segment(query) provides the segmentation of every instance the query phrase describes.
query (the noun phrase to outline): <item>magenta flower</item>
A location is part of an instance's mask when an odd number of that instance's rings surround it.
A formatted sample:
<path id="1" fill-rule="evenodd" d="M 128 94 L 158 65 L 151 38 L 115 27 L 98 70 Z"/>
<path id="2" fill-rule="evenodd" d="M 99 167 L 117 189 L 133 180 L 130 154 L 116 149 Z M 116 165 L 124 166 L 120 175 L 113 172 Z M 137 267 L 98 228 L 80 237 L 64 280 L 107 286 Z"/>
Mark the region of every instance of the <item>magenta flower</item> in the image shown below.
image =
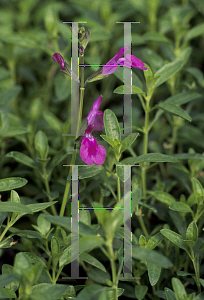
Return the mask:
<path id="1" fill-rule="evenodd" d="M 125 58 L 123 57 L 124 53 L 128 51 L 128 47 L 122 47 L 117 53 L 103 68 L 102 75 L 108 75 L 114 73 L 117 69 L 118 65 L 121 65 L 126 67 L 129 68 L 133 67 L 144 70 L 148 70 L 146 69 L 148 68 L 144 67 L 144 63 L 136 57 L 134 55 L 126 54 Z"/>
<path id="2" fill-rule="evenodd" d="M 63 57 L 58 53 L 54 53 L 53 57 L 51 58 L 58 63 L 63 71 L 65 70 L 64 65 L 65 62 L 64 61 Z"/>
<path id="3" fill-rule="evenodd" d="M 104 147 L 102 145 L 98 145 L 97 141 L 96 140 L 92 135 L 92 131 L 95 130 L 102 130 L 103 124 L 103 112 L 99 111 L 100 104 L 102 99 L 102 94 L 94 103 L 87 117 L 88 125 L 83 136 L 80 149 L 80 154 L 81 158 L 85 163 L 89 165 L 93 165 L 93 163 L 96 165 L 101 165 L 104 163 L 106 155 L 106 151 Z"/>

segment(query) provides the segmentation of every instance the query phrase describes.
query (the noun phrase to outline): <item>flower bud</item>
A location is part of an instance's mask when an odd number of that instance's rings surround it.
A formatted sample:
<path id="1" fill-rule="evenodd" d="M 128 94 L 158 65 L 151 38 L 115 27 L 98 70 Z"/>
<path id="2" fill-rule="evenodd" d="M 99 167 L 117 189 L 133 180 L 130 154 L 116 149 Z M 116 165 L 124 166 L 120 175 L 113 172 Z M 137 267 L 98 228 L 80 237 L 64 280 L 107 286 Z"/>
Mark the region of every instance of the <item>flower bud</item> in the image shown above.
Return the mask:
<path id="1" fill-rule="evenodd" d="M 91 34 L 88 29 L 86 32 L 84 26 L 83 26 L 79 29 L 78 33 L 79 43 L 79 48 L 82 47 L 83 49 L 83 51 L 86 47 L 88 43 L 91 36 Z"/>

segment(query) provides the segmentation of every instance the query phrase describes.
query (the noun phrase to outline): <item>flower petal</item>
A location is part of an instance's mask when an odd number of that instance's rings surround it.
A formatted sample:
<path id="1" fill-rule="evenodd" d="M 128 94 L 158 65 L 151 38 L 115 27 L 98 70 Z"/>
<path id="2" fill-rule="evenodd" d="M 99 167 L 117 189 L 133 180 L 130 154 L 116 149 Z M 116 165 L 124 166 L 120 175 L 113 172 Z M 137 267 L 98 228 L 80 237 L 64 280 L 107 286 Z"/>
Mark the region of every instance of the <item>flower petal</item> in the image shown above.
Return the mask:
<path id="1" fill-rule="evenodd" d="M 98 112 L 96 116 L 93 124 L 94 128 L 92 129 L 96 130 L 100 130 L 98 131 L 102 130 L 104 124 L 103 117 L 103 112 L 99 111 Z"/>
<path id="2" fill-rule="evenodd" d="M 53 57 L 52 58 L 53 60 L 57 62 L 60 66 L 62 70 L 65 70 L 64 65 L 64 60 L 62 56 L 58 53 L 54 53 Z"/>
<path id="3" fill-rule="evenodd" d="M 93 165 L 93 161 L 96 165 L 101 165 L 104 163 L 106 155 L 106 151 L 104 147 L 98 144 L 96 140 L 93 136 L 89 135 L 91 136 L 83 138 L 80 149 L 80 154 L 81 158 L 86 164 Z"/>
<path id="4" fill-rule="evenodd" d="M 129 68 L 131 68 L 131 65 L 136 68 L 144 70 L 146 70 L 149 68 L 144 67 L 144 63 L 139 59 L 133 55 L 127 54 L 126 54 L 124 62 L 124 65 Z"/>
<path id="5" fill-rule="evenodd" d="M 96 99 L 92 106 L 91 110 L 88 115 L 87 117 L 88 121 L 88 124 L 94 124 L 94 121 L 99 109 L 101 102 L 103 96 L 101 95 L 100 97 Z"/>
<path id="6" fill-rule="evenodd" d="M 124 47 L 120 49 L 119 50 L 115 56 L 103 67 L 102 75 L 108 75 L 114 73 L 117 69 L 118 61 L 124 54 L 124 53 L 128 51 L 128 47 Z"/>

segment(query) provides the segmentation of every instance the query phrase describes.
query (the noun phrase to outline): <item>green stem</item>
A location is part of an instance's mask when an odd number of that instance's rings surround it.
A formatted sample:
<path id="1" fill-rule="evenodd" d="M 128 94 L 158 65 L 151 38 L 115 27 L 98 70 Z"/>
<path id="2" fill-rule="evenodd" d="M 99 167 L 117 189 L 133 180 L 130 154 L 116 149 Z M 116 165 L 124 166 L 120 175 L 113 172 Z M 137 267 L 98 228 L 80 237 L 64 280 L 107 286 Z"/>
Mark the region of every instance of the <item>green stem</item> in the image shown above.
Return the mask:
<path id="1" fill-rule="evenodd" d="M 192 258 L 193 256 L 192 260 L 195 272 L 196 278 L 196 282 L 198 289 L 198 290 L 199 295 L 201 292 L 201 288 L 199 280 L 199 273 L 196 263 L 195 258 L 192 250 Z"/>
<path id="2" fill-rule="evenodd" d="M 50 195 L 50 189 L 48 179 L 48 177 L 45 166 L 43 163 L 43 175 L 46 191 L 49 195 Z M 56 209 L 54 205 L 52 205 L 51 208 L 53 215 L 57 216 L 58 215 Z M 48 200 L 51 202 L 52 201 L 50 197 L 50 196 L 48 196 Z"/>
<path id="3" fill-rule="evenodd" d="M 111 265 L 112 275 L 112 280 L 113 284 L 112 286 L 114 293 L 114 298 L 112 299 L 117 300 L 118 300 L 117 292 L 118 280 L 119 279 L 116 279 L 117 274 L 116 271 L 115 258 L 112 245 L 112 241 L 109 245 L 108 243 L 108 252 Z"/>
<path id="4" fill-rule="evenodd" d="M 119 202 L 121 198 L 121 190 L 120 183 L 120 179 L 117 175 L 117 202 Z"/>
<path id="5" fill-rule="evenodd" d="M 145 112 L 145 124 L 143 132 L 144 132 L 143 145 L 143 154 L 147 154 L 148 145 L 148 141 L 149 125 L 149 114 L 150 110 L 149 101 L 146 101 Z M 146 197 L 146 163 L 143 163 L 142 170 L 141 168 L 142 175 L 141 173 L 142 180 L 143 196 Z"/>
<path id="6" fill-rule="evenodd" d="M 81 79 L 80 96 L 79 115 L 77 129 L 75 140 L 79 135 L 79 132 L 81 123 L 82 113 L 83 108 L 84 90 L 84 67 L 82 67 L 81 70 Z M 71 180 L 67 180 L 67 181 L 63 198 L 59 216 L 62 217 L 64 214 L 68 198 L 68 196 L 70 188 Z M 74 165 L 75 164 L 77 149 L 74 148 L 70 165 Z M 84 64 L 84 55 L 80 55 L 80 64 Z M 56 233 L 56 237 L 58 236 L 59 228 L 61 227 L 57 226 Z M 69 170 L 69 174 L 68 178 L 71 174 L 71 166 Z"/>

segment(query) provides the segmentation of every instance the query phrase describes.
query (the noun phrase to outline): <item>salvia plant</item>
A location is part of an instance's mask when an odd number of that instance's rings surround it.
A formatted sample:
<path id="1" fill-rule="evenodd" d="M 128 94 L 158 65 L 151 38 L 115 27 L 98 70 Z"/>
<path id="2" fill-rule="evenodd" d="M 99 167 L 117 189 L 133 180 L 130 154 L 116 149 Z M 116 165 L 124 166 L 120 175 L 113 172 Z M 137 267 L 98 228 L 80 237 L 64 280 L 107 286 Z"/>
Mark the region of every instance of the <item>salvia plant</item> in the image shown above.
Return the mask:
<path id="1" fill-rule="evenodd" d="M 204 265 L 202 260 L 204 251 L 204 156 L 203 53 L 204 39 L 203 4 L 201 0 L 165 1 L 157 0 L 99 1 L 34 1 L 20 0 L 0 3 L 0 134 L 1 168 L 0 191 L 0 299 L 47 300 L 71 299 L 82 300 L 104 300 L 131 299 L 204 300 Z"/>

